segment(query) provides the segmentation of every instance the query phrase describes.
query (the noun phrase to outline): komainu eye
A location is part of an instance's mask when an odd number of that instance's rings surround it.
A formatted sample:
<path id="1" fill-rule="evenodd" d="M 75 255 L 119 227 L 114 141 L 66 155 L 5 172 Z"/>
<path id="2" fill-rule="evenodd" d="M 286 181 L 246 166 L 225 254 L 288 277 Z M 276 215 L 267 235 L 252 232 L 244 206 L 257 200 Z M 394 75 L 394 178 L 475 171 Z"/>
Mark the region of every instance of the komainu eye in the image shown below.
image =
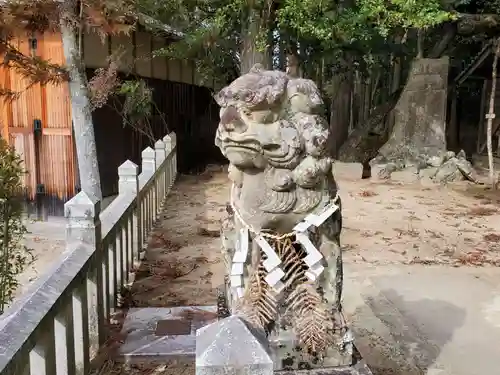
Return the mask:
<path id="1" fill-rule="evenodd" d="M 241 111 L 245 116 L 250 117 L 252 113 L 250 109 L 246 108 L 242 108 Z"/>

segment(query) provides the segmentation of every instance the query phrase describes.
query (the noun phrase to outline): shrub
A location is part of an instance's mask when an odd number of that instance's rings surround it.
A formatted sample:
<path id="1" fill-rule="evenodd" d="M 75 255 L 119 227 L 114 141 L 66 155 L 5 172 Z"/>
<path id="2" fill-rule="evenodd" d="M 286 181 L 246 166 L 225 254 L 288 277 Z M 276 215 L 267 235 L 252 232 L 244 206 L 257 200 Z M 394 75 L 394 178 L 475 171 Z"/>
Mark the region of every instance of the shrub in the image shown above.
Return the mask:
<path id="1" fill-rule="evenodd" d="M 22 188 L 23 163 L 20 157 L 16 154 L 14 149 L 8 145 L 4 139 L 0 138 L 0 314 L 2 314 L 9 303 L 13 300 L 14 293 L 18 286 L 17 276 L 23 271 L 28 263 L 28 259 L 31 255 L 31 251 L 23 243 L 23 238 L 27 231 L 23 223 L 23 207 L 21 198 Z"/>

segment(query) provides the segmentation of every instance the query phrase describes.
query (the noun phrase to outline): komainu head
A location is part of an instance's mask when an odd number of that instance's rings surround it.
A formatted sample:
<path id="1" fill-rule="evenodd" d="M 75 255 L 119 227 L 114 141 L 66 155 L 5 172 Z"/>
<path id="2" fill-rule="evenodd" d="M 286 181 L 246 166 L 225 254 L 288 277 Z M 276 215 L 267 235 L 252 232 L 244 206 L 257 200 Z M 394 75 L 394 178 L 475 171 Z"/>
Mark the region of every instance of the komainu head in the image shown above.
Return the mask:
<path id="1" fill-rule="evenodd" d="M 240 168 L 264 168 L 269 165 L 282 168 L 293 169 L 307 154 L 319 157 L 326 155 L 327 151 L 328 126 L 321 116 L 323 109 L 323 103 L 314 82 L 304 79 L 292 79 L 282 72 L 265 70 L 256 64 L 250 72 L 240 77 L 219 92 L 214 98 L 221 107 L 220 122 L 216 137 L 216 144 L 231 163 Z"/>
<path id="2" fill-rule="evenodd" d="M 220 120 L 215 142 L 236 170 L 240 173 L 266 173 L 267 188 L 277 192 L 296 192 L 300 195 L 301 189 L 314 190 L 324 184 L 325 176 L 331 172 L 332 159 L 328 155 L 329 127 L 323 116 L 323 103 L 317 87 L 312 80 L 289 77 L 285 72 L 265 70 L 260 65 L 256 65 L 246 74 L 241 76 L 214 96 L 221 109 Z M 235 184 L 242 183 L 236 179 Z"/>

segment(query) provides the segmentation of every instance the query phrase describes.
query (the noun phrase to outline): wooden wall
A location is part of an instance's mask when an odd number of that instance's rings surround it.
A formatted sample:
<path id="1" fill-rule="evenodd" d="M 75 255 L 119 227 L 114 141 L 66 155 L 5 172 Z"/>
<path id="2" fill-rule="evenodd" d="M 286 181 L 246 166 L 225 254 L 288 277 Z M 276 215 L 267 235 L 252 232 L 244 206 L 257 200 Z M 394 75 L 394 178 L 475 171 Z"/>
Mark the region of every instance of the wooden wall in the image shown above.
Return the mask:
<path id="1" fill-rule="evenodd" d="M 109 55 L 117 50 L 123 53 L 122 57 L 120 69 L 123 73 L 128 73 L 135 74 L 142 77 L 165 80 L 208 87 L 212 87 L 213 83 L 208 83 L 202 84 L 201 79 L 197 73 L 194 62 L 184 60 L 170 59 L 166 57 L 158 57 L 152 58 L 152 51 L 157 50 L 166 46 L 165 40 L 142 31 L 136 31 L 130 36 L 122 35 L 112 36 L 103 41 L 97 34 L 86 34 L 83 41 L 84 57 L 86 67 L 90 69 L 100 68 L 106 66 L 106 60 Z"/>
<path id="2" fill-rule="evenodd" d="M 485 80 L 482 92 L 481 104 L 479 122 L 477 144 L 477 153 L 480 154 L 486 153 L 487 127 L 487 121 L 486 116 L 489 112 L 489 106 L 492 84 L 492 79 L 488 80 Z M 494 112 L 496 116 L 493 120 L 492 127 L 492 135 L 493 154 L 499 156 L 500 156 L 500 79 L 498 79 L 496 83 L 496 87 L 494 108 Z"/>
<path id="3" fill-rule="evenodd" d="M 20 93 L 17 99 L 10 101 L 0 100 L 1 126 L 2 137 L 9 140 L 24 160 L 26 171 L 24 181 L 27 197 L 33 199 L 36 194 L 37 185 L 42 184 L 47 195 L 65 201 L 75 195 L 75 176 L 76 166 L 73 146 L 71 126 L 71 109 L 69 99 L 68 85 L 33 85 L 15 70 L 2 67 L 0 71 L 0 87 Z M 43 59 L 59 64 L 63 64 L 64 56 L 62 52 L 60 36 L 56 34 L 37 35 L 36 49 L 32 48 L 29 38 L 25 37 L 16 38 L 13 42 L 21 52 L 28 55 L 35 54 Z M 41 132 L 35 132 L 35 124 L 41 124 Z"/>
<path id="4" fill-rule="evenodd" d="M 189 173 L 204 170 L 205 165 L 224 163 L 224 157 L 214 143 L 215 134 L 219 121 L 219 107 L 212 98 L 212 93 L 208 88 L 182 83 L 150 78 L 144 78 L 147 84 L 153 91 L 153 99 L 157 107 L 158 112 L 150 118 L 151 129 L 154 134 L 154 139 L 158 139 L 169 132 L 174 131 L 177 136 L 177 149 L 178 171 L 182 173 Z M 121 114 L 122 98 L 113 98 L 113 105 L 107 105 L 93 111 L 93 117 L 102 190 L 104 196 L 118 194 L 118 181 L 117 168 L 123 161 L 128 159 L 140 165 L 141 159 L 141 151 L 148 146 L 154 147 L 154 141 L 142 135 L 129 126 L 123 126 L 123 120 Z M 91 76 L 95 73 L 89 70 L 88 75 Z"/>
<path id="5" fill-rule="evenodd" d="M 45 196 L 56 202 L 64 203 L 77 193 L 78 172 L 72 134 L 71 108 L 68 85 L 32 85 L 16 71 L 0 67 L 0 87 L 21 93 L 18 99 L 8 102 L 0 99 L 0 125 L 1 135 L 13 145 L 24 160 L 26 171 L 24 182 L 27 198 L 33 200 L 37 194 L 37 188 L 43 187 Z M 164 40 L 139 31 L 130 36 L 119 35 L 108 38 L 104 42 L 95 34 L 85 34 L 83 42 L 85 63 L 87 68 L 94 69 L 106 66 L 106 59 L 117 47 L 124 50 L 121 69 L 123 73 L 144 77 L 148 80 L 168 80 L 179 84 L 196 85 L 200 86 L 200 80 L 195 71 L 194 64 L 188 61 L 173 60 L 162 57 L 151 59 L 152 51 L 166 45 Z M 64 64 L 62 43 L 60 34 L 35 35 L 37 41 L 35 50 L 28 36 L 22 35 L 12 42 L 25 54 L 35 54 L 41 58 L 59 64 Z M 41 132 L 34 132 L 35 123 L 41 124 Z M 63 205 L 58 204 L 58 212 Z"/>

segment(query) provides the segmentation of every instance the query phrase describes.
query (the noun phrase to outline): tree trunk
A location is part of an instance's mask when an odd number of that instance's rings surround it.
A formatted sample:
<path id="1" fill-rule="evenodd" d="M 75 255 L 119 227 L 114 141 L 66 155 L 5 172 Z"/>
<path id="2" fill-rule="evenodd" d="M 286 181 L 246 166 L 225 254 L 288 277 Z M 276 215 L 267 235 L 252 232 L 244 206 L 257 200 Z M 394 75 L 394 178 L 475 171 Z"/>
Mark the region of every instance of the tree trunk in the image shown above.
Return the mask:
<path id="1" fill-rule="evenodd" d="M 364 88 L 363 101 L 364 99 L 363 108 L 363 122 L 367 121 L 369 117 L 372 103 L 372 73 L 370 72 L 364 83 Z"/>
<path id="2" fill-rule="evenodd" d="M 451 91 L 452 98 L 451 101 L 450 112 L 449 129 L 447 129 L 447 148 L 456 152 L 459 151 L 460 144 L 459 137 L 459 125 L 457 116 L 458 96 L 457 87 Z"/>
<path id="3" fill-rule="evenodd" d="M 490 96 L 489 107 L 489 112 L 487 122 L 487 147 L 489 170 L 489 180 L 494 190 L 496 187 L 496 182 L 495 176 L 493 156 L 492 143 L 492 127 L 493 119 L 495 116 L 494 107 L 495 103 L 497 74 L 498 56 L 500 53 L 500 37 L 496 42 L 496 46 L 494 54 L 494 58 L 492 66 L 492 84 Z"/>
<path id="4" fill-rule="evenodd" d="M 364 120 L 363 115 L 364 117 L 364 93 L 365 93 L 362 73 L 358 70 L 356 70 L 354 90 L 355 100 L 355 112 L 356 116 L 355 127 L 356 128 L 363 126 Z"/>
<path id="5" fill-rule="evenodd" d="M 280 32 L 279 41 L 279 54 L 278 58 L 279 64 L 279 70 L 284 71 L 286 70 L 286 64 L 287 66 L 286 57 L 287 55 L 286 50 L 287 46 L 286 35 L 284 32 Z"/>
<path id="6" fill-rule="evenodd" d="M 293 77 L 297 78 L 301 76 L 299 58 L 297 54 L 292 52 L 292 53 L 287 54 L 287 65 L 286 70 L 287 74 Z"/>
<path id="7" fill-rule="evenodd" d="M 422 59 L 424 56 L 424 43 L 425 31 L 422 29 L 418 29 L 417 32 L 417 54 L 416 58 L 418 59 Z"/>
<path id="8" fill-rule="evenodd" d="M 392 74 L 390 78 L 390 95 L 400 89 L 401 84 L 402 68 L 402 58 L 393 54 L 391 61 L 392 61 L 392 71 L 391 69 Z M 392 129 L 395 120 L 393 111 L 387 117 L 386 121 L 386 125 L 388 129 Z M 397 44 L 402 44 L 405 39 L 406 41 L 407 35 L 406 31 L 404 35 L 397 35 L 394 42 Z"/>
<path id="9" fill-rule="evenodd" d="M 61 30 L 63 46 L 66 63 L 70 78 L 69 86 L 72 108 L 72 118 L 75 141 L 81 188 L 82 191 L 92 194 L 102 201 L 102 195 L 94 129 L 88 93 L 87 80 L 80 53 L 75 32 L 65 20 L 63 16 L 61 23 Z M 70 1 L 66 8 L 66 14 L 70 13 L 74 17 L 75 15 L 72 7 L 74 3 Z"/>
<path id="10" fill-rule="evenodd" d="M 336 89 L 333 97 L 330 101 L 330 128 L 332 136 L 331 139 L 330 152 L 333 157 L 337 157 L 340 146 L 344 143 L 348 136 L 349 132 L 351 102 L 351 93 L 353 90 L 352 79 L 351 75 L 343 76 L 340 73 L 333 77 L 332 82 L 333 85 Z"/>
<path id="11" fill-rule="evenodd" d="M 393 109 L 396 105 L 403 90 L 401 89 L 392 93 L 386 102 L 378 106 L 374 109 L 366 122 L 358 124 L 340 148 L 338 154 L 338 159 L 347 162 L 359 162 L 365 165 L 378 154 L 379 149 L 388 139 L 387 129 L 385 127 L 385 120 L 387 116 Z"/>
<path id="12" fill-rule="evenodd" d="M 402 64 L 400 57 L 394 58 L 391 81 L 391 89 L 390 93 L 392 94 L 400 89 L 401 84 Z M 394 125 L 395 117 L 394 112 L 391 111 L 387 118 L 386 124 L 388 129 L 392 129 Z"/>
<path id="13" fill-rule="evenodd" d="M 440 39 L 436 44 L 431 50 L 428 55 L 428 58 L 437 58 L 441 57 L 448 47 L 451 42 L 455 37 L 457 33 L 457 28 L 455 24 L 445 24 L 443 28 L 444 33 Z"/>
<path id="14" fill-rule="evenodd" d="M 268 27 L 269 15 L 264 15 L 259 12 L 259 10 L 253 8 L 253 0 L 249 1 L 249 15 L 247 20 L 244 20 L 243 37 L 240 64 L 240 74 L 247 74 L 253 66 L 258 63 L 262 64 L 267 69 L 273 68 L 270 64 L 271 60 L 267 41 L 268 37 Z M 259 40 L 263 38 L 266 39 L 265 47 L 259 48 Z M 265 5 L 263 9 L 267 9 Z"/>

